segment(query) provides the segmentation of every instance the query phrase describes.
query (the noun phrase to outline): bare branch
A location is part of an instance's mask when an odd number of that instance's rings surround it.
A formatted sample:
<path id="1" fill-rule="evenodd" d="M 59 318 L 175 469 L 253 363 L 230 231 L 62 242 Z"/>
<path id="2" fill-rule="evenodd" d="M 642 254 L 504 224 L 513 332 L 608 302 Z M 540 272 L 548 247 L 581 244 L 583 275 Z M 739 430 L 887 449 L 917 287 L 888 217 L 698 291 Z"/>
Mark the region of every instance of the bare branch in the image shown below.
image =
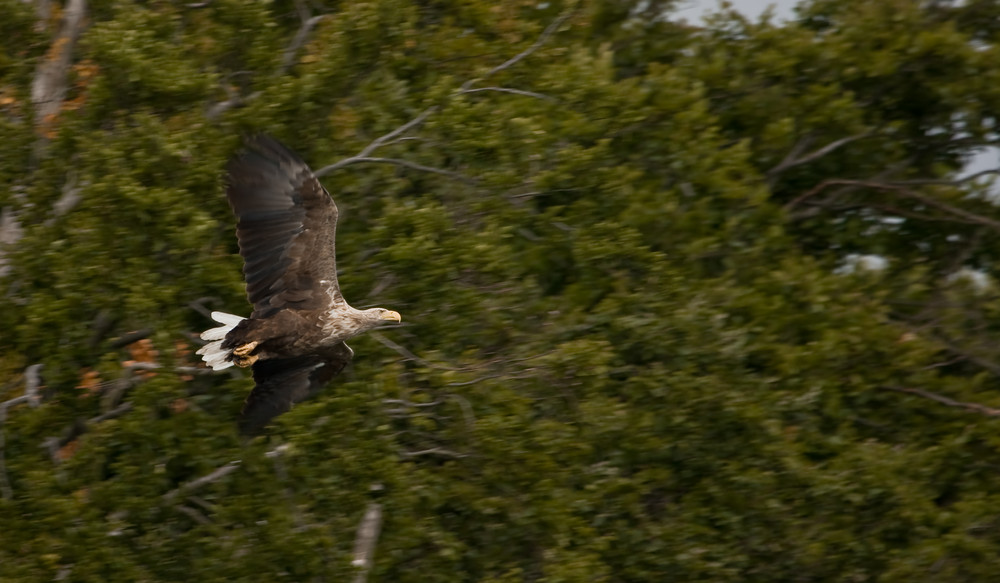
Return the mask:
<path id="1" fill-rule="evenodd" d="M 386 338 L 381 334 L 373 331 L 367 334 L 385 346 L 393 350 L 402 356 L 407 360 L 413 361 L 429 368 L 444 370 L 457 371 L 462 369 L 438 365 L 430 362 L 417 356 L 405 348 L 397 344 Z"/>
<path id="2" fill-rule="evenodd" d="M 131 402 L 123 402 L 114 408 L 87 420 L 77 419 L 70 425 L 64 429 L 59 437 L 49 437 L 42 441 L 42 445 L 47 451 L 54 465 L 59 465 L 62 461 L 59 454 L 61 448 L 72 442 L 90 430 L 93 425 L 119 417 L 133 410 L 134 406 Z"/>
<path id="3" fill-rule="evenodd" d="M 7 401 L 0 408 L 0 495 L 5 500 L 9 500 L 13 498 L 13 492 L 6 469 L 5 460 L 5 435 L 3 431 L 3 426 L 6 422 L 7 410 Z"/>
<path id="4" fill-rule="evenodd" d="M 482 88 L 467 89 L 459 92 L 462 94 L 468 94 L 491 91 L 507 93 L 535 98 L 551 102 L 557 102 L 558 100 L 550 96 L 541 93 L 505 87 L 486 87 Z"/>
<path id="5" fill-rule="evenodd" d="M 460 408 L 462 409 L 463 417 L 467 425 L 470 429 L 476 424 L 476 419 L 471 405 L 468 400 L 461 396 L 456 394 L 450 394 L 449 397 L 459 403 Z"/>
<path id="6" fill-rule="evenodd" d="M 401 455 L 408 458 L 430 455 L 437 455 L 454 458 L 463 458 L 468 457 L 468 455 L 437 447 L 411 452 L 403 452 Z"/>
<path id="7" fill-rule="evenodd" d="M 259 91 L 255 92 L 245 97 L 241 97 L 237 93 L 227 90 L 230 94 L 230 98 L 225 101 L 217 103 L 208 109 L 205 114 L 207 119 L 211 120 L 215 119 L 230 109 L 237 107 L 241 107 L 248 102 L 253 100 L 263 93 Z"/>
<path id="8" fill-rule="evenodd" d="M 18 220 L 16 212 L 11 207 L 4 207 L 0 213 L 0 278 L 10 272 L 11 268 L 9 261 L 6 256 L 7 252 L 6 248 L 11 247 L 19 241 L 23 235 L 23 230 Z"/>
<path id="9" fill-rule="evenodd" d="M 52 4 L 51 0 L 34 0 L 35 8 L 36 24 L 35 26 L 36 30 L 41 31 L 47 30 L 47 25 L 52 13 Z"/>
<path id="10" fill-rule="evenodd" d="M 197 489 L 207 484 L 221 480 L 240 467 L 242 460 L 234 460 L 223 465 L 206 475 L 183 484 L 163 495 L 162 498 L 167 501 L 171 501 L 177 498 L 180 494 L 189 492 Z M 274 458 L 283 454 L 287 451 L 289 446 L 287 444 L 283 444 L 265 453 L 265 457 L 270 458 Z"/>
<path id="11" fill-rule="evenodd" d="M 61 29 L 53 40 L 49 53 L 39 66 L 32 81 L 31 99 L 36 108 L 36 123 L 48 125 L 61 108 L 67 89 L 67 78 L 75 46 L 86 21 L 86 0 L 68 0 L 64 9 Z"/>
<path id="12" fill-rule="evenodd" d="M 210 320 L 212 310 L 206 308 L 204 304 L 208 302 L 221 303 L 219 298 L 212 296 L 203 296 L 191 301 L 188 306 Z"/>
<path id="13" fill-rule="evenodd" d="M 398 138 L 404 139 L 402 135 L 424 122 L 430 116 L 440 110 L 440 106 L 434 105 L 425 109 L 411 120 L 391 131 L 373 140 L 356 155 L 324 167 L 314 172 L 315 176 L 320 177 L 352 164 L 363 162 L 376 162 L 397 164 L 411 168 L 444 175 L 471 184 L 475 182 L 471 179 L 454 172 L 389 158 L 371 158 L 370 155 L 381 146 L 391 143 Z M 475 92 L 471 89 L 474 84 L 514 65 L 538 50 L 559 27 L 575 12 L 579 3 L 549 24 L 532 45 L 525 50 L 490 70 L 481 77 L 467 80 L 453 95 Z M 510 92 L 545 99 L 551 98 L 532 92 L 496 87 L 481 89 Z"/>
<path id="14" fill-rule="evenodd" d="M 170 501 L 176 498 L 179 494 L 197 489 L 207 484 L 218 481 L 236 470 L 241 464 L 241 460 L 234 460 L 218 468 L 212 472 L 202 477 L 183 484 L 177 488 L 168 492 L 162 496 L 164 500 Z"/>
<path id="15" fill-rule="evenodd" d="M 46 221 L 47 226 L 53 224 L 56 218 L 63 216 L 69 212 L 78 205 L 81 199 L 80 192 L 82 189 L 77 183 L 76 175 L 70 174 L 67 178 L 66 182 L 63 186 L 60 198 L 53 204 L 53 216 Z"/>
<path id="16" fill-rule="evenodd" d="M 188 501 L 196 504 L 207 511 L 212 512 L 215 510 L 215 506 L 199 496 L 193 495 L 187 497 Z"/>
<path id="17" fill-rule="evenodd" d="M 191 518 L 202 525 L 208 525 L 212 524 L 211 520 L 195 509 L 184 505 L 176 505 L 175 509 Z"/>
<path id="18" fill-rule="evenodd" d="M 87 425 L 96 424 L 108 420 L 119 417 L 129 412 L 134 408 L 130 400 L 122 403 L 115 408 L 100 415 L 94 417 L 88 420 Z"/>
<path id="19" fill-rule="evenodd" d="M 287 449 L 287 444 L 283 444 L 276 449 L 266 453 L 265 456 L 271 459 L 278 482 L 282 484 L 282 493 L 288 507 L 289 513 L 296 528 L 303 528 L 305 524 L 300 507 L 295 500 L 295 493 L 290 480 L 289 476 L 282 458 L 284 453 Z"/>
<path id="20" fill-rule="evenodd" d="M 29 365 L 25 371 L 25 389 L 22 395 L 0 403 L 0 495 L 4 499 L 9 500 L 13 498 L 13 491 L 6 471 L 5 458 L 5 436 L 3 428 L 7 419 L 7 412 L 9 408 L 19 404 L 26 403 L 33 407 L 37 407 L 40 401 L 39 390 L 41 385 L 40 372 L 43 366 L 42 364 Z"/>
<path id="21" fill-rule="evenodd" d="M 412 407 L 416 408 L 427 407 L 435 406 L 441 403 L 441 401 L 435 401 L 424 403 L 419 403 L 406 400 L 402 399 L 382 399 L 383 404 L 391 404 L 402 405 L 406 407 Z"/>
<path id="22" fill-rule="evenodd" d="M 811 162 L 829 154 L 843 146 L 850 143 L 873 135 L 874 131 L 871 130 L 863 133 L 845 137 L 834 141 L 821 148 L 801 157 L 798 157 L 801 150 L 807 146 L 811 138 L 804 138 L 793 148 L 782 162 L 767 172 L 767 175 L 772 182 L 780 173 L 797 166 Z"/>
<path id="23" fill-rule="evenodd" d="M 376 285 L 367 294 L 364 299 L 367 300 L 378 297 L 386 289 L 392 284 L 395 283 L 396 279 L 395 274 L 390 273 L 382 277 Z"/>
<path id="24" fill-rule="evenodd" d="M 324 14 L 312 17 L 306 17 L 308 10 L 302 4 L 302 7 L 305 11 L 302 23 L 292 42 L 284 51 L 281 64 L 275 76 L 281 76 L 288 72 L 294 64 L 298 52 L 307 40 L 313 28 L 328 15 Z"/>
<path id="25" fill-rule="evenodd" d="M 996 376 L 1000 376 L 1000 365 L 989 360 L 971 353 L 965 350 L 959 346 L 945 334 L 939 330 L 934 333 L 935 338 L 944 345 L 947 350 L 989 371 Z"/>
<path id="26" fill-rule="evenodd" d="M 769 175 L 777 171 L 777 169 L 788 164 L 793 162 L 802 155 L 803 152 L 814 142 L 815 137 L 811 131 L 797 141 L 778 165 L 766 173 Z"/>
<path id="27" fill-rule="evenodd" d="M 290 43 L 283 52 L 281 62 L 273 76 L 278 77 L 286 74 L 294 65 L 298 52 L 307 41 L 310 34 L 318 23 L 329 15 L 325 14 L 310 17 L 309 10 L 305 3 L 300 1 L 296 5 L 301 21 L 301 25 Z M 244 97 L 224 84 L 223 88 L 229 96 L 226 100 L 215 104 L 206 111 L 206 119 L 214 120 L 230 109 L 242 106 L 260 96 L 262 92 L 256 91 Z"/>
<path id="28" fill-rule="evenodd" d="M 391 158 L 354 156 L 341 161 L 326 167 L 315 173 L 317 177 L 352 164 L 363 163 L 378 163 L 391 164 L 431 173 L 442 175 L 469 184 L 476 184 L 475 180 L 459 173 L 439 168 L 432 167 L 401 159 Z"/>
<path id="29" fill-rule="evenodd" d="M 934 185 L 957 186 L 973 181 L 984 176 L 1000 174 L 1000 168 L 992 168 L 973 173 L 967 176 L 952 180 L 942 179 L 918 179 L 893 181 L 894 184 L 905 185 Z"/>
<path id="30" fill-rule="evenodd" d="M 191 367 L 185 366 L 169 367 L 165 367 L 157 363 L 143 362 L 132 362 L 123 368 L 133 371 L 138 370 L 144 371 L 165 370 L 182 374 L 203 374 L 210 375 L 216 373 L 211 368 L 203 367 Z"/>
<path id="31" fill-rule="evenodd" d="M 535 52 L 547 41 L 550 36 L 570 18 L 580 5 L 578 4 L 566 11 L 546 27 L 533 44 L 525 50 L 490 70 L 481 77 L 467 80 L 460 88 L 459 93 L 467 91 L 477 82 L 492 76 L 502 71 L 511 67 Z"/>
<path id="32" fill-rule="evenodd" d="M 486 375 L 468 381 L 454 382 L 448 383 L 447 386 L 466 386 L 475 384 L 486 380 L 503 377 L 505 375 Z"/>
<path id="33" fill-rule="evenodd" d="M 354 579 L 354 583 L 365 583 L 369 571 L 372 566 L 375 548 L 380 532 L 382 520 L 382 505 L 372 502 L 368 506 L 358 528 L 354 547 L 352 565 L 358 569 Z"/>
<path id="34" fill-rule="evenodd" d="M 962 409 L 992 417 L 1000 417 L 1000 409 L 993 408 L 977 403 L 957 401 L 939 394 L 924 390 L 910 387 L 892 386 L 882 386 L 883 389 L 904 393 L 916 395 L 948 406 Z"/>
<path id="35" fill-rule="evenodd" d="M 831 186 L 842 186 L 868 188 L 893 192 L 916 200 L 926 205 L 931 206 L 967 220 L 972 223 L 984 225 L 996 230 L 1000 230 L 1000 222 L 986 217 L 980 216 L 914 191 L 901 184 L 888 182 L 882 182 L 867 180 L 837 179 L 830 179 L 824 181 L 785 205 L 785 210 L 789 210 L 800 204 Z"/>
<path id="36" fill-rule="evenodd" d="M 980 223 L 953 216 L 941 215 L 937 216 L 918 213 L 896 206 L 880 203 L 873 203 L 835 204 L 824 201 L 806 202 L 802 204 L 815 208 L 822 208 L 837 212 L 841 212 L 862 209 L 871 209 L 883 212 L 887 215 L 913 219 L 923 221 L 955 223 L 969 225 L 979 225 Z M 796 213 L 791 216 L 792 219 L 802 219 L 812 215 L 808 213 Z"/>
<path id="37" fill-rule="evenodd" d="M 439 110 L 439 106 L 431 106 L 412 119 L 408 122 L 385 134 L 375 139 L 362 149 L 358 154 L 322 168 L 314 172 L 315 176 L 320 177 L 349 165 L 357 162 L 362 159 L 367 159 L 372 152 L 383 145 L 420 124 L 432 114 Z"/>
<path id="38" fill-rule="evenodd" d="M 34 364 L 27 367 L 25 371 L 25 390 L 24 395 L 28 400 L 29 405 L 34 408 L 40 404 L 40 398 L 39 391 L 42 385 L 42 380 L 40 374 L 44 364 Z"/>
<path id="39" fill-rule="evenodd" d="M 508 196 L 509 199 L 517 199 L 528 198 L 551 195 L 566 192 L 574 192 L 584 190 L 581 188 L 564 188 L 560 189 L 556 189 L 547 191 L 537 191 L 514 194 Z"/>
<path id="40" fill-rule="evenodd" d="M 122 348 L 140 340 L 148 338 L 155 331 L 151 328 L 144 328 L 139 330 L 127 333 L 120 337 L 111 341 L 110 347 L 114 349 Z"/>
<path id="41" fill-rule="evenodd" d="M 282 444 L 271 450 L 265 453 L 265 457 L 269 459 L 275 458 L 284 455 L 291 447 L 287 444 Z"/>

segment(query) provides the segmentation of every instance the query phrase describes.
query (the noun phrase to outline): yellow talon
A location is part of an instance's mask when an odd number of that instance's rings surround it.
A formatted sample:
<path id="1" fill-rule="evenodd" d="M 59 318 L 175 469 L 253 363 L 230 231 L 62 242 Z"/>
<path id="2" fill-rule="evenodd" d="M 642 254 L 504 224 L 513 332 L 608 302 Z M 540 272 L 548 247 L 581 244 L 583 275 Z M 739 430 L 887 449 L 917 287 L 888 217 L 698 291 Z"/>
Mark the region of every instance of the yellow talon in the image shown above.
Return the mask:
<path id="1" fill-rule="evenodd" d="M 243 357 L 247 356 L 251 352 L 259 345 L 258 341 L 253 341 L 233 349 L 232 354 L 238 357 Z"/>
<path id="2" fill-rule="evenodd" d="M 259 359 L 259 355 L 241 356 L 234 356 L 233 361 L 237 366 L 244 368 L 248 367 L 255 363 Z"/>

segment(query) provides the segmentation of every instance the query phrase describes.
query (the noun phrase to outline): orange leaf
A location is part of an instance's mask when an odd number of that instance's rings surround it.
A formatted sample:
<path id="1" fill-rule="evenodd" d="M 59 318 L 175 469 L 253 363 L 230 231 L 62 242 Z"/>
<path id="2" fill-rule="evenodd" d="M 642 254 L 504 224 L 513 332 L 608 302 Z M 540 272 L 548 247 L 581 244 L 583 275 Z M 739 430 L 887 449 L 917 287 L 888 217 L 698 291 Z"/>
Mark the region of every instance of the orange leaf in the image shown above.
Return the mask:
<path id="1" fill-rule="evenodd" d="M 79 449 L 80 444 L 78 439 L 72 441 L 68 443 L 57 451 L 57 456 L 61 461 L 65 461 L 71 458 L 75 453 Z"/>
<path id="2" fill-rule="evenodd" d="M 190 345 L 185 341 L 181 339 L 175 340 L 175 351 L 179 360 L 183 360 L 187 356 L 191 354 L 191 350 Z"/>
<path id="3" fill-rule="evenodd" d="M 93 395 L 99 391 L 101 382 L 100 375 L 97 371 L 84 368 L 81 372 L 81 379 L 76 388 L 84 391 L 87 396 Z"/>
<path id="4" fill-rule="evenodd" d="M 188 401 L 183 398 L 178 398 L 173 401 L 170 405 L 171 411 L 176 414 L 181 413 L 188 409 Z"/>
<path id="5" fill-rule="evenodd" d="M 158 353 L 153 347 L 151 340 L 147 338 L 136 341 L 127 347 L 131 356 L 135 361 L 140 362 L 154 363 L 157 361 Z"/>

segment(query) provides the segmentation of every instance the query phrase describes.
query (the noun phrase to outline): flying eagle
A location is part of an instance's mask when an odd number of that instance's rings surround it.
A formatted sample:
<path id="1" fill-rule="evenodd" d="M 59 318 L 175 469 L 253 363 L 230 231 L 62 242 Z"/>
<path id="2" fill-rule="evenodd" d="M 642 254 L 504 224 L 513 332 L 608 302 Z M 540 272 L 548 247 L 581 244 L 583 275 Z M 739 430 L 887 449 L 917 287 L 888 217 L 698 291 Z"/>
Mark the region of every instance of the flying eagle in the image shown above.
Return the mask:
<path id="1" fill-rule="evenodd" d="M 339 213 L 336 204 L 307 165 L 293 152 L 269 136 L 259 136 L 250 140 L 245 151 L 229 163 L 227 197 L 237 219 L 236 233 L 244 266 L 247 296 L 254 309 L 249 318 L 213 311 L 212 319 L 223 325 L 203 332 L 200 338 L 210 342 L 197 351 L 215 371 L 233 366 L 251 367 L 255 384 L 244 405 L 240 425 L 244 433 L 256 433 L 272 419 L 319 390 L 345 367 L 354 354 L 344 341 L 388 322 L 401 322 L 397 312 L 381 308 L 358 310 L 347 304 L 339 289 L 335 259 L 335 231 Z"/>

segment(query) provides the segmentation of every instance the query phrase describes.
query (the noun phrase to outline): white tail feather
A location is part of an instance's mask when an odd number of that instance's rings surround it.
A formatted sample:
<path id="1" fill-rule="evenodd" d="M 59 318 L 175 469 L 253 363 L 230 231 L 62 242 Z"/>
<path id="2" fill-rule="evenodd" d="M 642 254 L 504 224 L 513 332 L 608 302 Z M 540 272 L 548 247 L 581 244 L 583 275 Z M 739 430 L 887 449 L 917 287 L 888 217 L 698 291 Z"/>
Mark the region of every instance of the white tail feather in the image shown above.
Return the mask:
<path id="1" fill-rule="evenodd" d="M 243 317 L 218 311 L 213 311 L 211 314 L 212 319 L 219 323 L 224 324 L 234 327 L 241 321 L 245 319 Z"/>
<path id="2" fill-rule="evenodd" d="M 233 366 L 232 362 L 228 360 L 231 351 L 222 348 L 222 342 L 228 333 L 245 318 L 230 314 L 216 311 L 211 313 L 212 319 L 223 325 L 203 332 L 200 337 L 210 342 L 197 351 L 197 354 L 202 355 L 204 361 L 214 370 L 221 370 Z"/>

